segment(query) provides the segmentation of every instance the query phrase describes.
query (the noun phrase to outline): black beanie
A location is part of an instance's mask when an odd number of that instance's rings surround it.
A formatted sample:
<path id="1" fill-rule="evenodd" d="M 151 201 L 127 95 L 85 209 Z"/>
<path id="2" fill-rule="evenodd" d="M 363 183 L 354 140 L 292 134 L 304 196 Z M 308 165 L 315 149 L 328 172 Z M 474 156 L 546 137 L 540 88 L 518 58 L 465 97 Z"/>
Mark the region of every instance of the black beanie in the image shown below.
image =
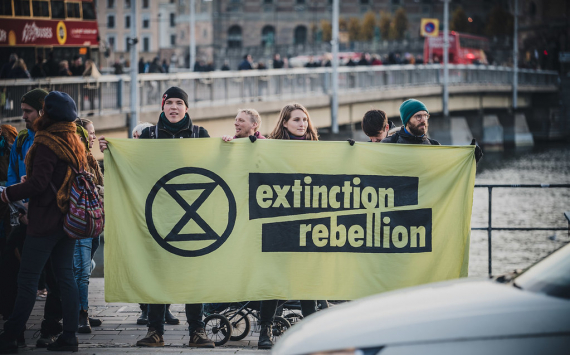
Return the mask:
<path id="1" fill-rule="evenodd" d="M 24 103 L 30 106 L 35 109 L 35 110 L 40 111 L 43 107 L 44 100 L 48 93 L 47 91 L 42 89 L 37 88 L 30 91 L 23 95 L 21 99 L 21 103 Z"/>
<path id="2" fill-rule="evenodd" d="M 162 110 L 164 109 L 164 105 L 166 100 L 171 98 L 175 98 L 182 99 L 187 107 L 189 106 L 188 103 L 188 95 L 185 91 L 178 87 L 171 87 L 163 94 L 161 106 Z"/>
<path id="3" fill-rule="evenodd" d="M 74 122 L 77 117 L 77 110 L 76 105 L 73 99 L 67 94 L 62 92 L 56 91 L 52 91 L 46 96 L 45 101 L 45 107 L 46 113 L 50 119 L 57 122 L 61 121 L 68 122 Z"/>

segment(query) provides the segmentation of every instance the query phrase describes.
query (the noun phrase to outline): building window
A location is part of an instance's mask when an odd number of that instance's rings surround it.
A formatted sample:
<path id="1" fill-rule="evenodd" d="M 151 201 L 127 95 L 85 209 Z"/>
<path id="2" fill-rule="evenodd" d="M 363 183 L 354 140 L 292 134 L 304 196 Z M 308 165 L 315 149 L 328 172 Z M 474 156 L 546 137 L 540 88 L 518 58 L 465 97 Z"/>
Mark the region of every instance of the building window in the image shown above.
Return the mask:
<path id="1" fill-rule="evenodd" d="M 150 50 L 150 41 L 149 37 L 143 37 L 143 52 L 149 52 Z"/>
<path id="2" fill-rule="evenodd" d="M 126 15 L 125 18 L 125 28 L 127 28 L 127 29 L 131 27 L 131 20 L 130 22 L 131 18 L 130 15 Z"/>
<path id="3" fill-rule="evenodd" d="M 262 32 L 262 38 L 261 45 L 264 46 L 270 46 L 274 45 L 275 41 L 275 28 L 272 26 L 266 25 L 268 26 L 263 27 Z"/>
<path id="4" fill-rule="evenodd" d="M 367 5 L 371 2 L 368 0 L 360 0 L 360 4 L 363 5 Z"/>
<path id="5" fill-rule="evenodd" d="M 241 48 L 242 46 L 242 31 L 240 26 L 235 25 L 231 27 L 230 27 L 228 31 L 228 47 L 231 48 Z"/>
<path id="6" fill-rule="evenodd" d="M 115 28 L 115 16 L 113 15 L 108 15 L 107 20 L 107 28 Z"/>
<path id="7" fill-rule="evenodd" d="M 150 26 L 150 19 L 148 15 L 143 15 L 142 20 L 142 27 L 146 29 L 148 29 Z"/>
<path id="8" fill-rule="evenodd" d="M 115 1 L 113 0 L 107 0 L 107 8 L 114 8 L 115 4 Z"/>
<path id="9" fill-rule="evenodd" d="M 148 8 L 149 6 L 149 0 L 143 0 L 142 3 L 142 7 L 144 8 Z"/>
<path id="10" fill-rule="evenodd" d="M 175 13 L 170 13 L 170 27 L 174 27 L 176 26 L 176 22 L 175 21 L 176 17 Z"/>
<path id="11" fill-rule="evenodd" d="M 171 46 L 175 46 L 176 42 L 176 35 L 172 34 L 174 35 L 170 35 L 170 42 Z"/>
<path id="12" fill-rule="evenodd" d="M 108 40 L 108 47 L 113 51 L 115 51 L 116 50 L 115 45 L 116 47 L 115 38 L 114 36 L 109 36 L 107 42 Z"/>
<path id="13" fill-rule="evenodd" d="M 130 41 L 130 37 L 127 37 L 125 41 L 125 47 L 127 52 L 129 52 L 131 48 L 130 45 L 131 47 Z"/>
<path id="14" fill-rule="evenodd" d="M 129 0 L 125 0 L 125 8 L 130 8 L 131 6 L 131 1 Z"/>
<path id="15" fill-rule="evenodd" d="M 307 40 L 307 28 L 304 26 L 297 26 L 294 31 L 294 44 L 299 45 L 305 45 Z"/>
<path id="16" fill-rule="evenodd" d="M 208 34 L 208 33 L 207 29 L 203 29 L 203 38 L 207 38 Z"/>
<path id="17" fill-rule="evenodd" d="M 264 4 L 273 4 L 273 0 L 264 0 L 264 2 L 263 0 Z"/>
<path id="18" fill-rule="evenodd" d="M 296 4 L 299 5 L 303 5 L 305 4 L 305 0 L 296 0 Z"/>

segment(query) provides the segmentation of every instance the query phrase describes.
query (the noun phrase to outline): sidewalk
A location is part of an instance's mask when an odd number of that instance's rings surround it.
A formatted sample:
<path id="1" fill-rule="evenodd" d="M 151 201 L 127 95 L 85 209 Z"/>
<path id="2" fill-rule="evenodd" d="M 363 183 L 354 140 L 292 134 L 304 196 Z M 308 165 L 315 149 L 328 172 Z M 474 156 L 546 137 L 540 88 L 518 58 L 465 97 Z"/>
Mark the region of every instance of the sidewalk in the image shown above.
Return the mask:
<path id="1" fill-rule="evenodd" d="M 165 348 L 141 348 L 135 346 L 136 341 L 144 337 L 147 331 L 147 327 L 143 325 L 137 325 L 136 321 L 140 314 L 139 304 L 117 303 L 106 303 L 104 299 L 104 278 L 92 278 L 90 282 L 89 295 L 90 316 L 103 320 L 102 326 L 92 328 L 92 334 L 78 334 L 79 344 L 79 352 L 75 354 L 158 354 L 166 353 L 170 354 L 185 353 L 191 352 L 196 353 L 221 354 L 268 354 L 268 350 L 257 350 L 257 342 L 259 333 L 253 331 L 241 341 L 230 341 L 224 345 L 215 349 L 200 349 L 188 347 L 189 336 L 185 320 L 184 305 L 171 305 L 171 311 L 181 321 L 181 325 L 165 325 Z M 43 299 L 37 301 L 27 324 L 25 335 L 27 347 L 18 352 L 23 353 L 40 353 L 59 354 L 53 352 L 49 352 L 45 349 L 35 349 L 36 338 L 33 337 L 36 332 L 38 338 L 41 321 L 43 317 L 43 309 L 45 301 Z M 0 328 L 5 321 L 0 321 Z M 257 328 L 252 323 L 252 330 Z"/>

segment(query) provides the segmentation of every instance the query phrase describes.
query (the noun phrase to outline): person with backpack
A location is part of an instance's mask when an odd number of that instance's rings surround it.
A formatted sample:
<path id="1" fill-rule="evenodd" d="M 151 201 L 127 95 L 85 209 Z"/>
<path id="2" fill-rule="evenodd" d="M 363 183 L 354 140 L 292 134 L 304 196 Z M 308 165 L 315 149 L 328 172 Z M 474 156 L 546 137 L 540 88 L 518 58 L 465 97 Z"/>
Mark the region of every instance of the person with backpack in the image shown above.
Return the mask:
<path id="1" fill-rule="evenodd" d="M 6 186 L 11 186 L 20 182 L 22 177 L 26 175 L 26 165 L 25 158 L 34 141 L 35 135 L 34 123 L 38 118 L 48 92 L 40 88 L 29 91 L 21 97 L 21 103 L 22 117 L 27 127 L 19 132 L 10 152 Z M 18 272 L 21 264 L 19 258 L 13 256 L 16 250 L 21 256 L 23 252 L 28 225 L 27 213 L 20 216 L 19 225 L 13 228 L 8 238 L 11 247 L 3 253 L 8 256 L 1 261 L 5 263 L 10 263 L 11 267 L 7 268 L 7 272 L 1 274 L 2 294 L 2 313 L 6 316 L 12 313 L 16 297 Z M 45 267 L 45 282 L 49 290 L 46 299 L 44 310 L 44 319 L 41 324 L 40 335 L 35 346 L 45 348 L 50 343 L 54 342 L 62 329 L 61 323 L 62 315 L 59 287 L 52 267 L 52 263 L 48 261 Z M 19 345 L 24 345 L 23 333 L 19 340 Z"/>
<path id="2" fill-rule="evenodd" d="M 94 249 L 96 250 L 99 244 L 99 236 L 92 238 L 88 238 L 77 240 L 75 247 L 74 262 L 73 266 L 79 294 L 80 309 L 79 316 L 79 324 L 78 333 L 91 333 L 91 326 L 98 326 L 102 323 L 100 319 L 90 318 L 88 312 L 88 301 L 89 279 L 91 275 L 91 264 L 94 253 Z M 89 171 L 93 176 L 93 182 L 99 187 L 98 192 L 102 197 L 103 176 L 99 165 L 93 156 L 91 150 L 96 139 L 94 126 L 92 121 L 82 118 L 78 118 L 75 122 L 77 126 L 77 132 L 81 140 L 84 145 L 88 163 L 87 167 Z"/>
<path id="3" fill-rule="evenodd" d="M 138 139 L 166 139 L 189 138 L 209 138 L 207 130 L 193 123 L 188 114 L 188 94 L 179 87 L 171 87 L 162 95 L 162 110 L 157 125 L 145 128 Z M 167 305 L 161 304 L 149 304 L 148 331 L 145 337 L 137 342 L 136 346 L 153 347 L 160 347 L 164 346 L 163 336 L 164 332 L 165 314 L 167 310 Z M 186 304 L 185 309 L 190 337 L 189 346 L 194 347 L 215 348 L 214 342 L 206 336 L 203 319 L 203 304 Z M 108 143 L 102 135 L 99 140 L 99 145 L 102 152 L 107 149 Z"/>
<path id="4" fill-rule="evenodd" d="M 56 341 L 46 346 L 48 350 L 59 351 L 78 351 L 78 342 L 76 334 L 78 328 L 79 298 L 72 267 L 75 240 L 68 237 L 64 227 L 64 222 L 69 210 L 70 200 L 70 191 L 75 183 L 75 171 L 83 171 L 87 165 L 85 148 L 76 132 L 75 120 L 77 116 L 76 104 L 69 95 L 54 90 L 46 96 L 41 114 L 33 124 L 35 135 L 34 142 L 26 157 L 26 176 L 21 183 L 10 186 L 3 190 L 0 197 L 4 203 L 29 198 L 28 215 L 29 220 L 18 280 L 18 292 L 14 310 L 4 325 L 4 331 L 0 336 L 0 352 L 17 351 L 16 337 L 24 330 L 36 299 L 36 291 L 41 271 L 50 257 L 59 284 L 63 319 L 63 332 Z"/>

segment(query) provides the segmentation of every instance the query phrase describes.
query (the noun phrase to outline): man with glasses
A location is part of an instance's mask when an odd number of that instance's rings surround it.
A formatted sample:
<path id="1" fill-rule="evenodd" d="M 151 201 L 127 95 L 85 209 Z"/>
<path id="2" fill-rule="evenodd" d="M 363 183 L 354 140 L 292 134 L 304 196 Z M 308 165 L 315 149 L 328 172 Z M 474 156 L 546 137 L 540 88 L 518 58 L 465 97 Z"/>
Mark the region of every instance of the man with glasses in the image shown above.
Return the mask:
<path id="1" fill-rule="evenodd" d="M 430 145 L 441 145 L 438 141 L 428 138 L 427 135 L 429 123 L 428 122 L 430 116 L 426 106 L 420 101 L 413 99 L 409 99 L 402 103 L 400 107 L 400 115 L 403 125 L 400 130 L 400 131 L 380 141 L 384 143 L 421 144 Z"/>

